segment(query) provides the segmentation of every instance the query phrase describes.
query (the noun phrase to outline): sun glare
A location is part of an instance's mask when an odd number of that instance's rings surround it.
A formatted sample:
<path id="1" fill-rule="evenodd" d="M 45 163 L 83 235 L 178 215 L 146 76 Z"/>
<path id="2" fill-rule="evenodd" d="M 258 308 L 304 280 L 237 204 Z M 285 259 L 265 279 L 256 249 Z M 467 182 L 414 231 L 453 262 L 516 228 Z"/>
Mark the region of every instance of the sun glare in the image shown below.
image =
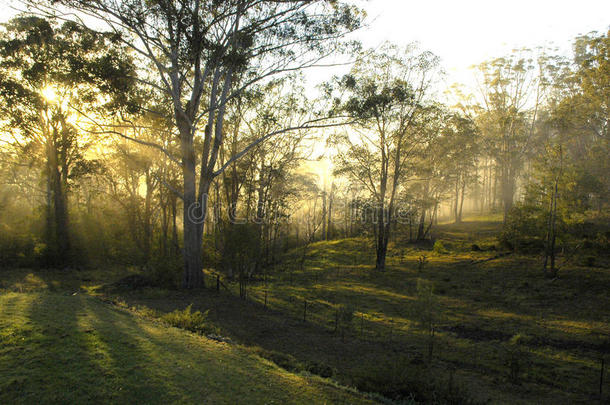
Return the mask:
<path id="1" fill-rule="evenodd" d="M 50 86 L 46 86 L 42 91 L 42 95 L 47 102 L 54 102 L 57 100 L 57 96 L 54 88 Z"/>

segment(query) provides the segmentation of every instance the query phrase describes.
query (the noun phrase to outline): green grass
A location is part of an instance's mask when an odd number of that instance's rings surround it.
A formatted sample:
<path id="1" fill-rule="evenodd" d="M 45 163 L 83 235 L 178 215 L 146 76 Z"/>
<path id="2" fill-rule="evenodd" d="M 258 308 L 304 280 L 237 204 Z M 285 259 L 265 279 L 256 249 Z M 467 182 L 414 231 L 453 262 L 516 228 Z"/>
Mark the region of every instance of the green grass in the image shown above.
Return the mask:
<path id="1" fill-rule="evenodd" d="M 216 404 L 257 403 L 265 404 L 342 403 L 369 403 L 363 397 L 334 386 L 324 380 L 291 373 L 241 347 L 212 341 L 203 337 L 147 320 L 104 303 L 98 299 L 78 294 L 42 292 L 5 292 L 0 296 L 0 403 L 8 404 L 53 403 L 212 403 Z"/>
<path id="2" fill-rule="evenodd" d="M 389 394 L 401 391 L 415 392 L 417 399 L 426 400 L 447 392 L 450 380 L 463 397 L 485 402 L 511 404 L 591 403 L 598 400 L 600 358 L 610 336 L 610 270 L 603 267 L 584 267 L 577 261 L 563 265 L 556 280 L 543 278 L 540 257 L 528 255 L 499 256 L 496 237 L 501 224 L 492 218 L 479 218 L 458 224 L 440 224 L 435 231 L 436 240 L 442 240 L 447 252 L 433 252 L 431 248 L 405 244 L 401 234 L 391 241 L 387 269 L 384 273 L 374 272 L 373 242 L 362 237 L 316 243 L 310 246 L 304 268 L 299 267 L 300 251 L 292 252 L 278 268 L 268 274 L 266 286 L 261 280 L 250 284 L 248 301 L 238 299 L 237 285 L 227 283 L 232 292 L 207 290 L 194 292 L 174 291 L 147 288 L 133 291 L 99 288 L 102 282 L 110 283 L 125 272 L 32 272 L 17 270 L 6 273 L 4 287 L 13 291 L 49 290 L 87 293 L 100 296 L 126 307 L 137 308 L 136 313 L 159 317 L 192 304 L 193 311 L 209 311 L 207 320 L 225 336 L 289 370 L 332 370 L 333 378 L 341 384 Z M 429 368 L 421 364 L 426 352 L 426 335 L 416 323 L 417 279 L 433 282 L 442 312 L 436 334 L 433 361 Z M 341 304 L 355 309 L 352 327 L 345 339 L 334 332 L 336 310 Z M 516 360 L 522 363 L 516 381 L 511 375 L 510 364 Z M 421 269 L 417 260 L 426 255 L 426 265 Z M 307 320 L 303 322 L 304 301 L 307 305 Z M 610 393 L 609 377 L 603 392 Z M 484 251 L 471 251 L 475 243 Z M 263 307 L 266 290 L 268 306 Z"/>

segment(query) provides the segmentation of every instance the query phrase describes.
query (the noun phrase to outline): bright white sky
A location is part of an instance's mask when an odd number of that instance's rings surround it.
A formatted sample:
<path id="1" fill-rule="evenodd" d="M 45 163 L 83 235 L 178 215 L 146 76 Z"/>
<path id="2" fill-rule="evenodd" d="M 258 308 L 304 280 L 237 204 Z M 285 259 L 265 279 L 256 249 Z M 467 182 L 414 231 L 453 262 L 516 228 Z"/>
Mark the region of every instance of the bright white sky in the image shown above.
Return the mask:
<path id="1" fill-rule="evenodd" d="M 514 48 L 545 46 L 558 47 L 564 55 L 570 55 L 572 41 L 577 35 L 597 31 L 603 32 L 610 27 L 610 1 L 598 0 L 513 0 L 507 1 L 477 0 L 353 0 L 354 3 L 367 10 L 370 26 L 356 34 L 366 47 L 375 47 L 384 41 L 389 41 L 400 45 L 418 41 L 423 49 L 429 50 L 441 57 L 443 66 L 448 75 L 447 83 L 459 82 L 470 85 L 473 75 L 469 67 L 491 58 L 506 55 Z M 315 77 L 321 76 L 323 72 L 316 72 Z"/>
<path id="2" fill-rule="evenodd" d="M 402 44 L 418 41 L 423 49 L 429 50 L 441 57 L 443 66 L 448 75 L 447 83 L 460 82 L 468 85 L 472 77 L 469 67 L 490 58 L 505 55 L 515 48 L 549 45 L 559 47 L 564 54 L 569 54 L 571 42 L 575 36 L 593 31 L 606 31 L 610 26 L 610 0 L 512 0 L 508 1 L 480 0 L 347 0 L 367 10 L 370 25 L 355 36 L 367 47 L 375 47 L 385 41 Z M 16 13 L 9 5 L 19 6 L 19 0 L 0 0 L 0 22 L 5 22 Z M 307 74 L 311 79 L 311 84 L 328 79 L 330 74 L 337 73 L 336 69 L 315 69 Z"/>
<path id="3" fill-rule="evenodd" d="M 610 1 L 605 0 L 508 0 L 502 1 L 486 0 L 348 0 L 367 10 L 370 25 L 355 35 L 367 48 L 379 46 L 385 40 L 401 45 L 418 41 L 423 49 L 429 50 L 441 57 L 443 67 L 447 73 L 446 81 L 448 85 L 456 82 L 471 85 L 473 81 L 473 74 L 469 68 L 488 59 L 505 55 L 515 48 L 545 46 L 558 47 L 563 54 L 569 57 L 572 41 L 577 35 L 597 31 L 603 32 L 610 27 Z M 346 72 L 348 67 L 334 69 L 318 68 L 306 72 L 309 84 L 313 85 L 329 79 L 332 75 Z M 18 0 L 0 0 L 0 22 L 5 22 L 15 14 L 8 4 L 19 5 Z"/>

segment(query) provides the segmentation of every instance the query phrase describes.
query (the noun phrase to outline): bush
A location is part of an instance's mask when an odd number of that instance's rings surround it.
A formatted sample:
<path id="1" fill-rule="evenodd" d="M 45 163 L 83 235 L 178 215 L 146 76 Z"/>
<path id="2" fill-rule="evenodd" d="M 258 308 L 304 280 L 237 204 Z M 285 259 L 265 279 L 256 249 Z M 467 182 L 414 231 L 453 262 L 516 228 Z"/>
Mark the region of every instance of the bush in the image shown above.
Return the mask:
<path id="1" fill-rule="evenodd" d="M 536 239 L 540 240 L 545 236 L 541 233 L 546 229 L 544 220 L 541 209 L 535 206 L 517 205 L 512 208 L 509 212 L 500 235 L 499 239 L 501 246 L 510 250 L 521 250 L 526 245 Z"/>
<path id="2" fill-rule="evenodd" d="M 284 353 L 260 348 L 255 348 L 254 352 L 259 355 L 259 356 L 271 361 L 280 367 L 288 371 L 293 372 L 299 372 L 304 370 L 303 364 L 301 363 L 292 356 Z"/>
<path id="3" fill-rule="evenodd" d="M 46 251 L 46 245 L 36 241 L 33 235 L 21 234 L 16 232 L 5 224 L 0 224 L 0 267 L 35 267 L 39 265 L 43 262 L 43 258 Z"/>
<path id="4" fill-rule="evenodd" d="M 596 257 L 594 256 L 585 256 L 583 259 L 583 265 L 587 267 L 594 267 L 596 263 Z"/>
<path id="5" fill-rule="evenodd" d="M 520 334 L 515 334 L 505 346 L 505 364 L 508 368 L 508 377 L 511 382 L 516 384 L 520 382 L 520 377 L 529 367 L 531 361 L 530 356 L 528 351 L 521 346 L 531 340 L 528 336 Z"/>
<path id="6" fill-rule="evenodd" d="M 180 279 L 182 272 L 183 266 L 181 258 L 177 257 L 173 258 L 170 257 L 166 258 L 159 258 L 154 260 L 151 264 L 146 267 L 147 278 L 149 279 L 152 286 L 169 289 L 173 289 L 178 287 L 180 283 Z"/>
<path id="7" fill-rule="evenodd" d="M 340 305 L 337 307 L 336 320 L 336 329 L 341 335 L 343 342 L 345 339 L 345 335 L 351 331 L 354 315 L 354 308 L 349 305 Z"/>
<path id="8" fill-rule="evenodd" d="M 288 371 L 296 373 L 306 371 L 312 374 L 318 375 L 324 378 L 330 378 L 335 374 L 335 370 L 331 367 L 324 363 L 320 363 L 315 361 L 311 361 L 304 364 L 291 355 L 284 353 L 271 350 L 267 350 L 262 348 L 257 348 L 253 351 L 261 357 L 271 361 L 280 367 Z"/>
<path id="9" fill-rule="evenodd" d="M 218 333 L 218 329 L 207 322 L 207 319 L 209 310 L 202 313 L 200 311 L 192 312 L 192 304 L 181 311 L 176 310 L 161 317 L 163 321 L 172 326 L 198 333 L 203 334 Z"/>
<path id="10" fill-rule="evenodd" d="M 427 335 L 428 364 L 432 359 L 436 329 L 442 318 L 442 310 L 438 298 L 434 292 L 434 284 L 429 281 L 421 279 L 417 279 L 417 298 L 412 308 L 412 317 L 416 320 L 420 327 Z"/>
<path id="11" fill-rule="evenodd" d="M 433 249 L 434 252 L 440 254 L 444 254 L 448 252 L 447 249 L 441 240 L 437 240 L 434 244 Z"/>
<path id="12" fill-rule="evenodd" d="M 308 362 L 306 369 L 309 373 L 313 374 L 318 375 L 324 378 L 331 378 L 335 373 L 332 367 L 324 363 L 312 362 Z"/>
<path id="13" fill-rule="evenodd" d="M 365 392 L 379 393 L 385 397 L 403 403 L 457 404 L 475 404 L 468 393 L 460 386 L 453 383 L 452 378 L 448 377 L 449 381 L 433 376 L 429 369 L 417 365 L 417 358 L 409 358 L 405 356 L 399 356 L 394 359 L 380 362 L 370 366 L 361 368 L 353 378 L 352 384 L 359 390 Z"/>
<path id="14" fill-rule="evenodd" d="M 240 288 L 240 298 L 246 299 L 248 284 L 251 277 L 256 269 L 260 254 L 260 244 L 259 229 L 257 224 L 232 224 L 226 229 L 224 237 L 224 245 L 222 251 L 222 265 L 225 273 L 231 277 L 237 274 Z"/>

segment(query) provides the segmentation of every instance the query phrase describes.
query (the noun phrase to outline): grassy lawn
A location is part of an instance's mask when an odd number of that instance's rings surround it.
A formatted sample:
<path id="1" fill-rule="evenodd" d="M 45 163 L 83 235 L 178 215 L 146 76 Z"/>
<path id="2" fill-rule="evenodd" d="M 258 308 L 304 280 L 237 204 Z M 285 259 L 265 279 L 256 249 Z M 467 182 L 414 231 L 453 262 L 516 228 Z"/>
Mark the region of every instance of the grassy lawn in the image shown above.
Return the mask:
<path id="1" fill-rule="evenodd" d="M 42 291 L 44 292 L 7 292 L 0 295 L 0 401 L 4 404 L 61 403 L 230 403 L 293 404 L 312 403 L 368 403 L 363 397 L 336 387 L 321 379 L 293 374 L 239 346 L 216 342 L 194 334 L 144 319 L 85 295 Z"/>
<path id="2" fill-rule="evenodd" d="M 392 397 L 412 392 L 416 399 L 430 398 L 439 388 L 455 404 L 468 397 L 479 403 L 519 404 L 587 403 L 598 402 L 600 358 L 607 354 L 610 331 L 610 270 L 602 267 L 583 267 L 576 262 L 564 265 L 555 281 L 542 277 L 540 258 L 529 255 L 502 255 L 494 249 L 499 223 L 487 217 L 458 225 L 442 224 L 435 231 L 445 247 L 445 252 L 404 244 L 399 237 L 391 243 L 387 271 L 381 274 L 372 270 L 374 261 L 372 242 L 358 238 L 316 243 L 310 247 L 302 270 L 297 251 L 272 273 L 250 285 L 248 300 L 239 300 L 236 285 L 225 282 L 231 290 L 188 292 L 147 288 L 134 290 L 100 288 L 100 281 L 126 274 L 79 271 L 75 274 L 13 271 L 5 273 L 4 286 L 12 291 L 47 290 L 79 292 L 76 296 L 31 293 L 3 295 L 3 323 L 8 318 L 26 341 L 17 350 L 40 356 L 45 329 L 56 340 L 66 339 L 77 347 L 58 385 L 81 379 L 92 382 L 99 396 L 120 401 L 140 389 L 154 402 L 160 394 L 171 400 L 187 402 L 198 397 L 229 401 L 236 392 L 264 402 L 293 400 L 299 403 L 315 397 L 314 402 L 355 402 L 347 393 L 279 369 L 260 357 L 272 360 L 287 370 L 329 371 L 339 383 Z M 139 313 L 151 309 L 160 315 L 193 304 L 193 309 L 208 310 L 211 321 L 223 334 L 243 346 L 223 345 L 123 313 L 82 294 L 96 295 Z M 415 319 L 418 278 L 433 283 L 440 306 L 432 363 L 426 366 L 427 339 Z M 35 378 L 14 376 L 2 388 L 3 395 L 26 385 L 25 391 L 40 395 L 44 385 L 34 383 L 50 373 L 39 367 Z M 334 330 L 338 305 L 351 306 L 355 315 L 344 338 Z M 66 308 L 60 312 L 64 330 L 58 332 L 42 320 L 55 318 L 54 312 L 33 311 L 37 308 Z M 278 391 L 257 382 L 253 393 L 247 393 L 252 381 L 250 374 L 285 388 Z M 236 363 L 244 367 L 218 367 L 220 360 L 202 360 L 212 353 L 226 365 Z M 69 366 L 73 361 L 89 365 L 87 371 Z M 6 370 L 19 369 L 15 354 L 9 355 L 13 362 Z M 64 356 L 52 353 L 54 363 L 62 364 Z M 610 394 L 610 378 L 606 376 L 604 392 Z M 246 364 L 256 371 L 241 374 Z M 9 317 L 6 309 L 22 307 Z M 73 327 L 80 332 L 62 338 Z M 60 387 L 52 395 L 67 395 Z M 511 365 L 517 365 L 516 374 L 511 376 Z M 471 250 L 475 242 L 483 251 Z M 27 344 L 27 339 L 42 339 Z M 425 256 L 424 266 L 418 263 Z"/>

